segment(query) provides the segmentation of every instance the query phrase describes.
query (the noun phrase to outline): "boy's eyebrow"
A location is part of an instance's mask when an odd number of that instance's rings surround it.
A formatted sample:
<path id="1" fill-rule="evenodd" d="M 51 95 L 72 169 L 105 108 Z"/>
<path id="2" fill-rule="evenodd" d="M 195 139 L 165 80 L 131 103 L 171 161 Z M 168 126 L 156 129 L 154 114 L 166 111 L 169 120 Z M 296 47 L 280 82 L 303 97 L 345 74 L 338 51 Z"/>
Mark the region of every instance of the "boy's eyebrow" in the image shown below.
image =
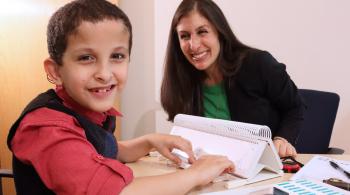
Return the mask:
<path id="1" fill-rule="evenodd" d="M 82 51 L 93 52 L 93 49 L 89 48 L 85 47 L 87 48 L 84 47 L 80 47 L 82 48 L 77 48 L 72 51 L 74 52 L 78 52 Z"/>
<path id="2" fill-rule="evenodd" d="M 115 47 L 114 50 L 124 50 L 128 51 L 130 49 L 124 46 L 118 46 L 120 47 Z"/>
<path id="3" fill-rule="evenodd" d="M 95 51 L 93 48 L 85 47 L 80 47 L 82 48 L 77 48 L 72 51 L 75 52 L 80 52 L 84 51 L 85 52 L 89 52 L 91 53 Z M 124 46 L 118 46 L 116 48 L 115 46 L 112 50 L 114 51 L 117 50 L 121 51 L 119 50 L 122 50 L 128 51 L 128 48 Z"/>

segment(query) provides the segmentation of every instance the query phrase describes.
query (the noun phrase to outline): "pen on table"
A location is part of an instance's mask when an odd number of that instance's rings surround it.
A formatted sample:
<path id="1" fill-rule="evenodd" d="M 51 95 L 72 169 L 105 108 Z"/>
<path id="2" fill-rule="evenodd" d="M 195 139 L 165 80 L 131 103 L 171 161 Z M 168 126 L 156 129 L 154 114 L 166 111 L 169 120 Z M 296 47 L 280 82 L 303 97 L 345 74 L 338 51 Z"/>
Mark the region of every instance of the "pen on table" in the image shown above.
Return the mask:
<path id="1" fill-rule="evenodd" d="M 350 191 L 350 183 L 348 183 L 336 178 L 332 178 L 324 180 L 323 179 L 323 183 L 326 183 L 333 186 L 349 191 Z"/>
<path id="2" fill-rule="evenodd" d="M 336 169 L 344 173 L 345 173 L 345 174 L 350 180 L 350 173 L 349 172 L 345 170 L 341 167 L 335 162 L 333 161 L 329 161 L 331 166 Z"/>

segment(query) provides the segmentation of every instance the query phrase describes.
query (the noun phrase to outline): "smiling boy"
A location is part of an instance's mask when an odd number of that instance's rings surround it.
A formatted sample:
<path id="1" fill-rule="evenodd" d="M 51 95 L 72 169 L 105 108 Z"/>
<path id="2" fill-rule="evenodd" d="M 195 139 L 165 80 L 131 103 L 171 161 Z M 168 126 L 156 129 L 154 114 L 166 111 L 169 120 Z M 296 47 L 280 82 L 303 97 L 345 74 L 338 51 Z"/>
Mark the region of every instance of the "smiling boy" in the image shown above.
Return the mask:
<path id="1" fill-rule="evenodd" d="M 61 7 L 51 18 L 47 29 L 49 57 L 44 62 L 44 67 L 49 81 L 56 85 L 56 90 L 51 89 L 32 100 L 12 127 L 8 137 L 8 144 L 13 154 L 13 167 L 17 194 L 159 194 L 184 194 L 194 187 L 200 185 L 205 185 L 226 170 L 233 170 L 233 164 L 226 157 L 218 156 L 206 156 L 195 161 L 190 143 L 181 137 L 158 134 L 150 134 L 131 140 L 117 142 L 113 134 L 115 126 L 115 117 L 122 115 L 113 108 L 114 101 L 125 85 L 130 57 L 132 38 L 132 28 L 128 17 L 116 6 L 106 1 L 98 0 L 78 0 Z M 158 151 L 164 156 L 178 163 L 180 159 L 170 153 L 175 147 L 189 154 L 192 167 L 186 170 L 166 175 L 134 179 L 131 169 L 122 163 L 135 161 L 154 149 Z M 176 181 L 180 185 L 173 185 Z"/>

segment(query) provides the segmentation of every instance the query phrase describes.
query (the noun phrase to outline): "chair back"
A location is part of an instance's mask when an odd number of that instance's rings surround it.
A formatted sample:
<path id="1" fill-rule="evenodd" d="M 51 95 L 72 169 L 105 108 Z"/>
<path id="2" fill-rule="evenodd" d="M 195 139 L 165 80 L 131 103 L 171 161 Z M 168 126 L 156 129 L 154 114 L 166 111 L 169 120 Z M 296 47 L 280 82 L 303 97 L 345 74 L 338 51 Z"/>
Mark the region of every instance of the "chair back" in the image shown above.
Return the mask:
<path id="1" fill-rule="evenodd" d="M 3 195 L 4 193 L 2 187 L 2 179 L 5 178 L 13 178 L 13 174 L 12 170 L 8 169 L 4 169 L 0 168 L 0 195 Z"/>
<path id="2" fill-rule="evenodd" d="M 332 133 L 333 127 L 336 117 L 340 98 L 338 94 L 331 92 L 320 91 L 307 89 L 299 89 L 299 93 L 304 101 L 307 107 L 304 116 L 304 122 L 301 129 L 297 140 L 296 149 L 299 153 L 306 153 L 323 154 L 328 153 L 330 140 Z"/>

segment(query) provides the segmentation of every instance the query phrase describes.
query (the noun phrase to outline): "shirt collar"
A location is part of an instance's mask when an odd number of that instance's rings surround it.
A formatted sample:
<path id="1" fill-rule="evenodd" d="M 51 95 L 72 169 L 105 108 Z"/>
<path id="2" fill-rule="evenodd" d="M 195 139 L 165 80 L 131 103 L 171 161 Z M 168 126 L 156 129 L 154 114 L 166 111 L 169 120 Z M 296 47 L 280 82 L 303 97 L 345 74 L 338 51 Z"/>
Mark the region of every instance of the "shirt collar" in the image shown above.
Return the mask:
<path id="1" fill-rule="evenodd" d="M 63 100 L 63 104 L 67 107 L 73 110 L 79 114 L 84 116 L 86 117 L 93 122 L 97 124 L 102 126 L 102 124 L 106 119 L 108 115 L 113 116 L 117 116 L 122 117 L 122 114 L 117 111 L 116 109 L 112 108 L 105 112 L 98 112 L 90 110 L 84 107 L 79 104 L 69 96 L 62 86 L 56 86 L 56 90 L 55 90 L 58 96 Z"/>

